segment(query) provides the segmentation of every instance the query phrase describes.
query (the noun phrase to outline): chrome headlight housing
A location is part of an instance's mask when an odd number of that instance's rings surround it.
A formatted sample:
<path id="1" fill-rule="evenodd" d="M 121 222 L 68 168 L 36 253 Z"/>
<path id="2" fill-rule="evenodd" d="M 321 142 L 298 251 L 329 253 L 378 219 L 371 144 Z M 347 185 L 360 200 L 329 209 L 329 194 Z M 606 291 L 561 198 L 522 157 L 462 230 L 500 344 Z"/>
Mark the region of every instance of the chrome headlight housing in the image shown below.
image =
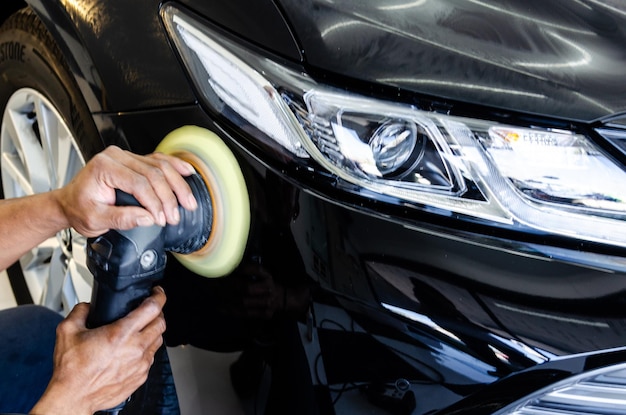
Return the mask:
<path id="1" fill-rule="evenodd" d="M 509 125 L 487 120 L 457 117 L 423 110 L 411 105 L 384 101 L 354 94 L 317 83 L 305 74 L 241 46 L 174 6 L 166 5 L 162 10 L 162 16 L 169 34 L 205 103 L 257 139 L 285 154 L 293 161 L 311 169 L 321 169 L 350 184 L 352 189 L 368 197 L 389 200 L 453 217 L 462 216 L 529 230 L 618 246 L 626 247 L 626 171 L 587 136 L 572 131 L 541 127 Z"/>
<path id="2" fill-rule="evenodd" d="M 587 415 L 592 414 L 601 415 L 626 414 L 626 363 L 599 369 L 568 378 L 538 391 L 516 402 L 492 415 Z"/>

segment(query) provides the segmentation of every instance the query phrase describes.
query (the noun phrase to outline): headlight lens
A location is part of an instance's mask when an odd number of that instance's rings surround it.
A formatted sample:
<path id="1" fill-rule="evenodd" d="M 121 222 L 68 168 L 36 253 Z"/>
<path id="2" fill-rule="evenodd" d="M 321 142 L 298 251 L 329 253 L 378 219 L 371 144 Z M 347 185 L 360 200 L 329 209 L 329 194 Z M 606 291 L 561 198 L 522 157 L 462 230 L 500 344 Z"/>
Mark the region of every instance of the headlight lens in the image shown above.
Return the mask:
<path id="1" fill-rule="evenodd" d="M 265 135 L 299 157 L 308 157 L 301 147 L 300 140 L 293 136 L 294 119 L 273 86 L 260 74 L 208 36 L 201 27 L 184 18 L 174 7 L 167 6 L 164 13 L 170 33 L 174 34 L 173 38 L 199 90 L 210 105 L 220 111 L 230 109 L 243 120 L 259 130 Z"/>
<path id="2" fill-rule="evenodd" d="M 610 415 L 626 413 L 626 363 L 585 373 L 562 381 L 541 390 L 495 413 L 494 415 L 554 415 L 558 414 L 577 415 Z"/>
<path id="3" fill-rule="evenodd" d="M 384 195 L 419 208 L 435 208 L 443 215 L 464 215 L 494 222 L 626 247 L 626 172 L 587 137 L 573 132 L 543 128 L 527 128 L 474 119 L 455 117 L 421 110 L 415 107 L 354 95 L 318 84 L 307 76 L 253 53 L 222 36 L 172 6 L 165 6 L 162 14 L 170 35 L 205 102 L 251 135 L 291 155 L 292 160 L 312 168 L 320 167 L 362 190 L 370 197 Z"/>
<path id="4" fill-rule="evenodd" d="M 494 126 L 489 129 L 489 135 L 481 139 L 482 144 L 504 177 L 508 178 L 518 192 L 532 201 L 539 203 L 552 203 L 564 208 L 591 210 L 597 210 L 599 214 L 612 212 L 623 213 L 626 206 L 623 200 L 625 193 L 625 183 L 619 180 L 625 172 L 606 157 L 586 138 L 566 132 L 550 132 L 498 126 Z"/>

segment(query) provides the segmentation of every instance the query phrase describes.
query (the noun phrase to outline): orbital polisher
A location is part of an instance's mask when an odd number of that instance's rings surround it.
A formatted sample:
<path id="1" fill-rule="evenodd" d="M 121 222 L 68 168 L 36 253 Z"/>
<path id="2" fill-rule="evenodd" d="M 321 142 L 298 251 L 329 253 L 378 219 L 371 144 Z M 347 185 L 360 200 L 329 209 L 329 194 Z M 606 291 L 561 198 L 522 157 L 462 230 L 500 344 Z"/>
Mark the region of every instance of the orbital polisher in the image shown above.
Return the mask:
<path id="1" fill-rule="evenodd" d="M 89 327 L 94 328 L 110 323 L 126 315 L 140 304 L 149 295 L 154 284 L 163 277 L 167 256 L 169 251 L 186 267 L 199 275 L 212 278 L 224 276 L 233 271 L 243 258 L 248 236 L 250 220 L 250 210 L 249 199 L 243 175 L 233 154 L 217 135 L 203 128 L 192 126 L 186 126 L 170 132 L 158 146 L 156 151 L 179 157 L 194 166 L 196 173 L 185 178 L 198 202 L 198 208 L 191 212 L 179 206 L 180 222 L 176 225 L 141 227 L 123 231 L 111 230 L 100 236 L 87 240 L 87 265 L 94 278 L 91 303 L 87 323 Z M 116 205 L 139 205 L 136 198 L 118 190 L 116 197 Z M 116 414 L 124 407 L 123 403 L 103 413 Z"/>

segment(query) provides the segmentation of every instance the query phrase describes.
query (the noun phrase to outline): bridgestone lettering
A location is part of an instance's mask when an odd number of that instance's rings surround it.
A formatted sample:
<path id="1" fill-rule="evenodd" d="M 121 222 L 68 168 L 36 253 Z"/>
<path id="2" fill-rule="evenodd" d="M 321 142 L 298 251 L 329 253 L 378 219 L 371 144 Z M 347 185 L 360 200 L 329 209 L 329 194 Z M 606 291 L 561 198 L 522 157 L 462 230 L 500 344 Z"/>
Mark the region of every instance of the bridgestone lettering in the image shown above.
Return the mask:
<path id="1" fill-rule="evenodd" d="M 17 42 L 5 42 L 0 45 L 0 61 L 13 60 L 17 61 L 24 62 L 25 46 Z"/>

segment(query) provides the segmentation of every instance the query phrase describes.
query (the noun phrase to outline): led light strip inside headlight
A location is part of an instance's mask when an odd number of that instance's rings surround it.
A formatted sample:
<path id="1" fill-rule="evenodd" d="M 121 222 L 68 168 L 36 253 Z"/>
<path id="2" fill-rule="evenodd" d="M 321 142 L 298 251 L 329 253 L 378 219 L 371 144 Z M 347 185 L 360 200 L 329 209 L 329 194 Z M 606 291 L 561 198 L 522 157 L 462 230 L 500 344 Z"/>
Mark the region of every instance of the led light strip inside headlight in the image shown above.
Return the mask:
<path id="1" fill-rule="evenodd" d="M 164 6 L 162 15 L 169 33 L 205 103 L 251 136 L 268 144 L 310 169 L 323 169 L 354 185 L 352 191 L 367 190 L 364 195 L 375 198 L 377 194 L 395 198 L 397 202 L 437 211 L 446 216 L 464 215 L 490 222 L 502 223 L 581 239 L 626 247 L 626 172 L 587 137 L 570 131 L 512 126 L 482 120 L 456 117 L 424 111 L 409 105 L 392 103 L 347 93 L 318 84 L 307 76 L 259 55 L 226 38 L 173 6 Z"/>

